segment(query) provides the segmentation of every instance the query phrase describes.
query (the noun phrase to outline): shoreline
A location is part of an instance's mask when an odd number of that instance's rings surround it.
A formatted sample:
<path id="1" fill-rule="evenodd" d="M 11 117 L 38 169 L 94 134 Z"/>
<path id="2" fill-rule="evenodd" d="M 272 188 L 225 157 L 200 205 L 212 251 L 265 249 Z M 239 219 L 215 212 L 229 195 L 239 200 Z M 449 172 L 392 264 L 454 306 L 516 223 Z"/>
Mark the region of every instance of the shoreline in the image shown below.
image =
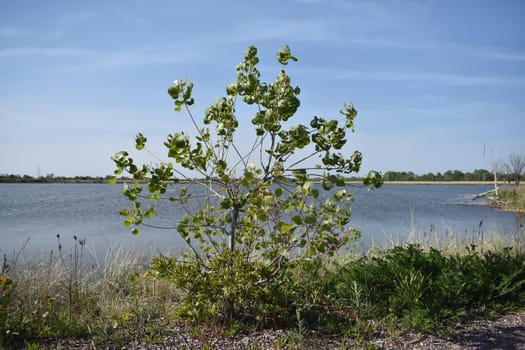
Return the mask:
<path id="1" fill-rule="evenodd" d="M 383 185 L 482 185 L 493 186 L 495 182 L 491 181 L 421 181 L 416 180 L 412 181 L 384 181 Z M 0 181 L 0 184 L 108 184 L 108 180 L 65 180 L 63 181 Z M 345 180 L 346 184 L 351 185 L 363 185 L 362 180 Z M 117 179 L 116 183 L 119 184 L 127 182 L 133 182 L 135 179 Z M 180 180 L 179 183 L 191 183 L 193 180 Z M 498 182 L 498 186 L 504 187 L 507 184 L 503 182 Z M 147 181 L 138 181 L 142 183 L 147 183 Z"/>
<path id="2" fill-rule="evenodd" d="M 491 181 L 420 181 L 414 180 L 416 181 L 384 181 L 383 185 L 482 185 L 493 186 L 495 182 Z M 347 181 L 347 184 L 362 184 L 362 181 Z M 498 182 L 498 186 L 503 186 L 506 185 L 502 182 Z"/>

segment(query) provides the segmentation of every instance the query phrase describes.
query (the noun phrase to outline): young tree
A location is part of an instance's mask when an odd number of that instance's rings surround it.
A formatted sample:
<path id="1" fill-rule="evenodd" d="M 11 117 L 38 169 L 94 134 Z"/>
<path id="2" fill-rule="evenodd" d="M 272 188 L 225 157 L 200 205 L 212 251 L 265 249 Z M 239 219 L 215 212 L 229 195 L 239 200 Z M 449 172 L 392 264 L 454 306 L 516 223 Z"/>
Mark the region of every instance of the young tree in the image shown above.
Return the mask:
<path id="1" fill-rule="evenodd" d="M 125 171 L 134 177 L 133 186 L 124 186 L 124 193 L 133 204 L 122 212 L 127 226 L 134 226 L 133 233 L 139 232 L 137 227 L 156 214 L 155 200 L 166 199 L 179 206 L 186 213 L 177 225 L 177 230 L 191 249 L 180 260 L 160 258 L 155 261 L 155 267 L 162 276 L 171 276 L 172 281 L 197 296 L 206 295 L 202 302 L 229 317 L 247 308 L 234 308 L 255 291 L 249 288 L 272 285 L 292 262 L 330 255 L 347 242 L 359 238 L 359 232 L 349 227 L 352 195 L 346 189 L 345 176 L 360 169 L 363 155 L 357 150 L 347 158 L 341 152 L 347 141 L 347 131 L 354 131 L 354 120 L 357 114 L 352 104 L 345 104 L 341 112 L 342 120 L 329 120 L 315 116 L 306 124 L 289 125 L 300 105 L 298 87 L 294 87 L 285 69 L 288 63 L 297 60 L 286 46 L 276 54 L 282 68 L 272 83 L 261 82 L 256 46 L 246 49 L 243 61 L 237 67 L 235 81 L 226 87 L 226 96 L 219 99 L 206 110 L 202 123 L 198 123 L 191 111 L 193 84 L 187 80 L 176 80 L 167 92 L 174 100 L 176 112 L 185 110 L 195 127 L 196 136 L 192 140 L 187 132 L 181 131 L 169 135 L 165 143 L 170 161 L 138 166 L 126 151 L 119 152 L 113 157 L 118 175 Z M 240 101 L 255 109 L 251 122 L 254 129 L 253 142 L 249 147 L 238 144 L 239 125 L 248 119 L 238 114 Z M 372 170 L 364 180 L 364 184 L 379 187 L 382 183 L 381 175 Z M 205 195 L 198 210 L 190 210 L 189 205 L 197 201 L 197 188 L 204 189 Z M 135 138 L 137 150 L 144 150 L 147 140 L 140 132 Z M 187 179 L 182 169 L 195 173 L 195 179 Z M 148 195 L 143 194 L 144 181 L 147 185 Z"/>

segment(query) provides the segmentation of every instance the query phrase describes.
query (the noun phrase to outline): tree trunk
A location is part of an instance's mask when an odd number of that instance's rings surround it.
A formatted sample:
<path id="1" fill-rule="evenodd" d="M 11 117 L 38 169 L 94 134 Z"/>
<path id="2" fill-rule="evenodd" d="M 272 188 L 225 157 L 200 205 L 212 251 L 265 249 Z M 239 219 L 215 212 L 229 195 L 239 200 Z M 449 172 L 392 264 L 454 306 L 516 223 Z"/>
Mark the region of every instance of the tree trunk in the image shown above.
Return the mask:
<path id="1" fill-rule="evenodd" d="M 495 194 L 497 200 L 499 198 L 498 193 L 497 176 L 497 171 L 494 171 L 494 178 Z"/>
<path id="2" fill-rule="evenodd" d="M 236 229 L 238 221 L 239 212 L 240 208 L 238 203 L 234 203 L 232 210 L 232 219 L 230 232 L 229 239 L 229 249 L 234 252 L 235 247 L 235 243 Z"/>

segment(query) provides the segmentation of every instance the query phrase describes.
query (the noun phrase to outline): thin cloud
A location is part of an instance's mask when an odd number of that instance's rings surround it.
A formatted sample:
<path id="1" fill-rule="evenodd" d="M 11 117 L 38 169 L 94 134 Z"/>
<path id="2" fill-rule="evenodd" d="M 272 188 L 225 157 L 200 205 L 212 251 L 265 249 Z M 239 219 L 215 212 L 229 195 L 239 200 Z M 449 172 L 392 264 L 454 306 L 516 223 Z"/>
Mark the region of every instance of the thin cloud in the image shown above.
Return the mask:
<path id="1" fill-rule="evenodd" d="M 480 54 L 485 57 L 499 60 L 512 61 L 516 61 L 520 62 L 525 61 L 525 53 L 521 52 L 514 53 L 506 52 L 489 51 L 485 51 Z"/>
<path id="2" fill-rule="evenodd" d="M 45 39 L 52 40 L 60 39 L 73 28 L 91 20 L 95 17 L 95 13 L 91 12 L 79 12 L 65 15 L 59 18 L 56 25 L 55 29 L 49 34 L 44 36 Z"/>
<path id="3" fill-rule="evenodd" d="M 201 56 L 187 51 L 186 52 L 146 51 L 115 51 L 113 52 L 99 53 L 91 60 L 83 65 L 83 67 L 120 67 L 127 66 L 148 65 L 171 64 L 185 62 L 194 62 L 200 59 Z"/>
<path id="4" fill-rule="evenodd" d="M 9 27 L 0 27 L 0 37 L 13 38 L 28 36 L 30 35 L 30 33 L 24 30 L 17 29 Z"/>
<path id="5" fill-rule="evenodd" d="M 432 2 L 425 0 L 415 0 L 411 1 L 405 0 L 392 0 L 388 1 L 380 0 L 377 1 L 371 0 L 293 0 L 294 2 L 309 5 L 313 5 L 328 6 L 343 10 L 350 12 L 373 14 L 391 12 L 395 11 L 396 12 L 417 11 L 419 12 L 429 10 Z"/>
<path id="6" fill-rule="evenodd" d="M 13 57 L 36 56 L 82 56 L 91 55 L 95 52 L 88 50 L 72 48 L 58 48 L 36 47 L 23 47 L 21 48 L 12 48 L 0 49 L 0 57 Z"/>
<path id="7" fill-rule="evenodd" d="M 344 36 L 338 36 L 332 40 L 351 45 L 355 47 L 370 47 L 391 49 L 410 50 L 439 50 L 454 48 L 456 47 L 452 44 L 443 44 L 428 42 L 419 42 L 399 39 L 397 38 L 357 38 L 355 37 L 351 38 Z"/>
<path id="8" fill-rule="evenodd" d="M 45 57 L 73 57 L 86 58 L 84 60 L 77 62 L 79 67 L 85 68 L 94 67 L 115 67 L 144 65 L 171 64 L 198 60 L 200 56 L 190 50 L 184 50 L 175 52 L 163 50 L 112 51 L 112 52 L 73 48 L 59 48 L 37 47 L 25 47 L 21 48 L 12 48 L 0 49 L 0 58 Z"/>
<path id="9" fill-rule="evenodd" d="M 307 70 L 308 74 L 315 74 L 329 79 L 346 80 L 360 80 L 410 82 L 417 82 L 438 84 L 442 85 L 465 86 L 516 86 L 525 84 L 525 79 L 518 77 L 488 76 L 478 76 L 457 74 L 441 73 L 426 73 L 403 71 L 366 71 L 346 70 L 326 68 L 315 68 Z"/>
<path id="10" fill-rule="evenodd" d="M 274 18 L 265 18 L 267 19 L 251 20 L 249 23 L 245 21 L 240 22 L 234 27 L 230 33 L 224 34 L 216 34 L 218 40 L 224 43 L 229 43 L 250 42 L 266 40 L 282 40 L 321 41 L 332 40 L 337 34 L 330 29 L 329 21 L 318 20 L 296 19 Z"/>
<path id="11" fill-rule="evenodd" d="M 0 27 L 0 37 L 9 38 L 34 37 L 49 40 L 56 40 L 61 38 L 76 26 L 82 25 L 86 22 L 91 21 L 95 16 L 95 14 L 91 12 L 82 12 L 80 13 L 67 14 L 61 17 L 57 20 L 55 26 L 47 34 L 45 31 L 40 33 L 32 32 L 22 29 L 10 27 Z"/>

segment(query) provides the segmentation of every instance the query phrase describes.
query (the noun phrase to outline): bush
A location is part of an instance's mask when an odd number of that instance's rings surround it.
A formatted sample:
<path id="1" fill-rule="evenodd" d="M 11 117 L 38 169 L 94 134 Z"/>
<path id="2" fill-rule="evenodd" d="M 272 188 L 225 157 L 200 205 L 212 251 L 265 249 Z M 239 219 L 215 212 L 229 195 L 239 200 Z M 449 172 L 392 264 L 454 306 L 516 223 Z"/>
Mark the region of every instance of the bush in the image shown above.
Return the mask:
<path id="1" fill-rule="evenodd" d="M 184 292 L 184 297 L 178 309 L 178 315 L 197 324 L 204 322 L 208 323 L 231 322 L 234 314 L 235 320 L 255 324 L 264 325 L 280 323 L 279 319 L 283 317 L 283 301 L 278 299 L 280 294 L 278 286 L 279 276 L 272 276 L 272 270 L 266 265 L 260 262 L 251 262 L 246 260 L 244 255 L 239 250 L 231 251 L 227 250 L 210 258 L 205 267 L 203 261 L 179 261 L 175 258 L 160 256 L 153 260 L 152 268 L 157 278 L 167 280 Z"/>
<path id="2" fill-rule="evenodd" d="M 365 257 L 341 265 L 329 275 L 330 283 L 321 294 L 328 296 L 333 300 L 346 300 L 351 302 L 346 305 L 355 307 L 355 312 L 363 316 L 384 319 L 388 314 L 404 321 L 407 329 L 426 331 L 443 323 L 448 324 L 460 315 L 487 315 L 505 310 L 525 307 L 525 256 L 521 254 L 513 254 L 510 247 L 497 252 L 479 252 L 474 245 L 469 249 L 467 254 L 446 256 L 439 250 L 433 249 L 426 251 L 416 244 L 391 249 L 375 257 Z M 356 302 L 358 295 L 361 302 Z"/>

